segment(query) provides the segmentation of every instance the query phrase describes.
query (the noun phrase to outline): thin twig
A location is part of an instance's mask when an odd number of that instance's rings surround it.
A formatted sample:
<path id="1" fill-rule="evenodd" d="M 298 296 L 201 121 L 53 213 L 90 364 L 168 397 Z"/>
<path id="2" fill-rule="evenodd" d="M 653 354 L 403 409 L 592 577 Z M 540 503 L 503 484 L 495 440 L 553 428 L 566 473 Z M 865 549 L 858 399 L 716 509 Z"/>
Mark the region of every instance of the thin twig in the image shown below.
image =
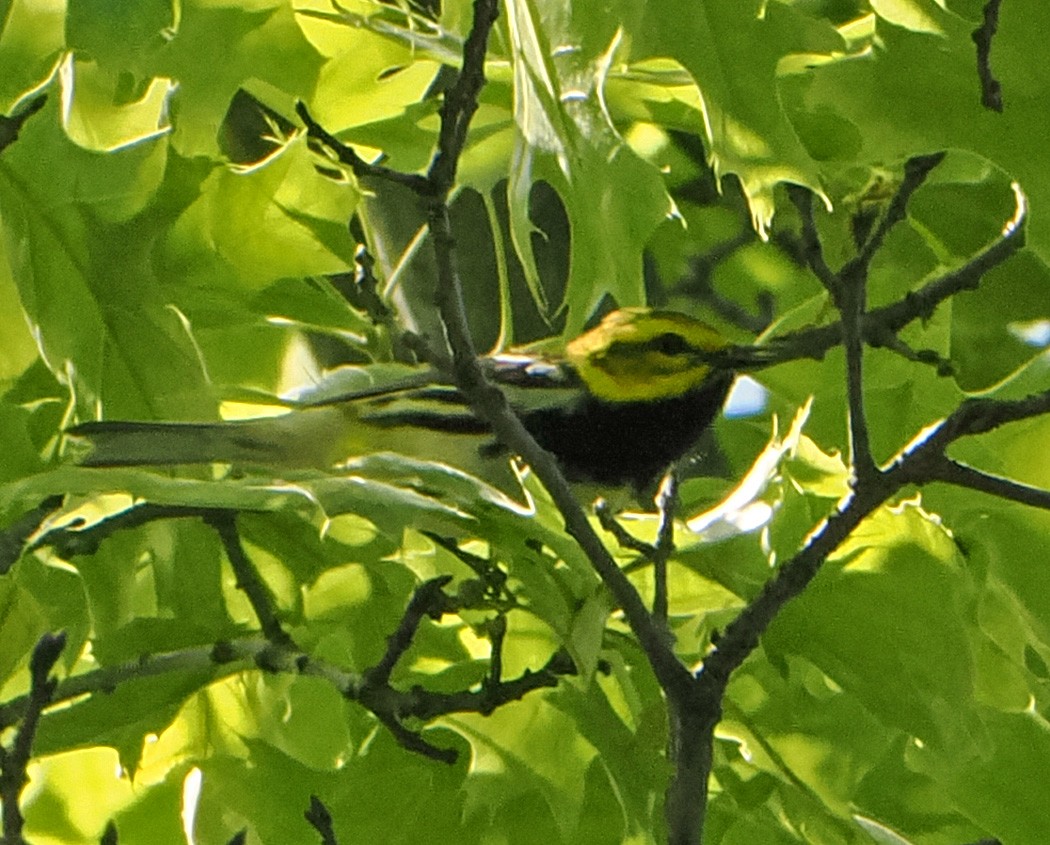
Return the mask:
<path id="1" fill-rule="evenodd" d="M 1038 508 L 1050 510 L 1050 490 L 1035 487 L 982 471 L 949 459 L 945 457 L 942 462 L 925 467 L 925 474 L 932 481 L 937 481 L 982 492 L 1007 500 Z"/>
<path id="2" fill-rule="evenodd" d="M 891 334 L 877 341 L 873 338 L 868 338 L 870 344 L 878 348 L 883 348 L 893 352 L 910 362 L 929 366 L 934 368 L 938 376 L 949 377 L 954 374 L 954 366 L 950 360 L 943 357 L 936 350 L 928 349 L 914 349 L 899 337 Z"/>
<path id="3" fill-rule="evenodd" d="M 833 297 L 837 296 L 836 290 L 839 284 L 839 279 L 826 262 L 816 225 L 813 209 L 813 193 L 808 189 L 795 185 L 788 185 L 788 195 L 799 213 L 802 227 L 800 240 L 803 255 L 808 266 L 817 278 Z"/>
<path id="4" fill-rule="evenodd" d="M 872 259 L 893 227 L 905 218 L 909 200 L 935 167 L 943 160 L 945 154 L 941 152 L 930 155 L 912 157 L 905 165 L 903 180 L 875 229 L 854 258 L 846 263 L 837 273 L 830 270 L 823 258 L 813 211 L 812 195 L 801 188 L 795 187 L 789 192 L 802 220 L 802 239 L 810 265 L 820 281 L 824 284 L 841 316 L 842 336 L 846 362 L 846 376 L 851 462 L 855 484 L 867 484 L 879 471 L 872 453 L 865 409 L 863 367 L 865 339 L 864 326 L 867 307 L 867 283 Z"/>
<path id="5" fill-rule="evenodd" d="M 705 303 L 717 314 L 728 322 L 756 335 L 768 328 L 772 315 L 772 301 L 767 296 L 767 301 L 758 301 L 759 313 L 753 314 L 732 299 L 721 294 L 714 286 L 712 276 L 716 267 L 729 258 L 738 250 L 756 240 L 757 236 L 753 228 L 748 224 L 742 226 L 736 235 L 715 245 L 706 252 L 690 259 L 688 275 L 677 283 L 676 290 Z"/>
<path id="6" fill-rule="evenodd" d="M 507 631 L 507 619 L 505 614 L 500 613 L 490 620 L 486 628 L 491 643 L 489 672 L 486 679 L 486 683 L 498 685 L 502 682 L 503 660 L 503 646 Z"/>
<path id="7" fill-rule="evenodd" d="M 58 527 L 47 532 L 35 540 L 27 551 L 48 547 L 53 548 L 59 557 L 68 559 L 75 556 L 94 554 L 105 539 L 119 532 L 136 528 L 154 521 L 189 518 L 211 518 L 224 511 L 215 508 L 174 505 L 161 505 L 145 502 L 132 506 L 84 527 L 78 522 Z M 251 512 L 247 510 L 231 511 L 227 514 Z"/>
<path id="8" fill-rule="evenodd" d="M 388 684 L 392 672 L 398 661 L 411 645 L 419 626 L 424 618 L 440 619 L 450 606 L 450 601 L 443 588 L 452 581 L 452 575 L 442 575 L 425 582 L 418 587 L 411 598 L 395 632 L 388 638 L 386 651 L 380 661 L 365 673 L 365 681 L 367 685 L 379 686 Z"/>
<path id="9" fill-rule="evenodd" d="M 984 7 L 982 24 L 972 32 L 971 37 L 976 46 L 977 68 L 981 89 L 982 104 L 985 108 L 1001 113 L 1003 109 L 1002 89 L 991 68 L 991 52 L 992 42 L 997 30 L 1001 0 L 988 0 Z"/>
<path id="10" fill-rule="evenodd" d="M 1019 399 L 1003 399 L 975 398 L 964 401 L 938 428 L 926 442 L 930 451 L 935 448 L 942 453 L 949 444 L 964 436 L 987 433 L 1007 423 L 1015 422 L 1050 413 L 1050 390 Z"/>
<path id="11" fill-rule="evenodd" d="M 364 243 L 358 246 L 354 259 L 355 267 L 353 272 L 334 273 L 328 276 L 328 280 L 344 299 L 354 308 L 366 313 L 374 325 L 392 328 L 395 323 L 393 311 L 379 294 L 379 282 L 374 272 L 375 260 Z"/>
<path id="12" fill-rule="evenodd" d="M 815 575 L 822 563 L 864 518 L 907 485 L 921 485 L 934 481 L 953 481 L 952 472 L 946 471 L 945 450 L 959 438 L 990 432 L 1001 425 L 1050 413 L 1050 390 L 1018 400 L 975 399 L 966 401 L 931 431 L 924 431 L 902 448 L 874 483 L 846 498 L 835 513 L 824 522 L 807 543 L 764 587 L 760 593 L 729 626 L 704 662 L 700 678 L 709 677 L 714 684 L 724 684 L 730 675 L 757 646 L 758 640 L 782 606 L 801 593 Z M 957 477 L 965 477 L 969 486 L 981 485 L 997 495 L 1011 494 L 1009 488 L 993 481 L 995 477 L 967 469 Z M 1024 501 L 1023 486 L 1012 483 L 1012 500 Z M 1045 508 L 1043 497 L 1031 495 L 1026 503 Z"/>
<path id="13" fill-rule="evenodd" d="M 814 215 L 812 193 L 795 185 L 788 193 L 800 215 L 804 250 L 811 269 L 827 290 L 840 314 L 846 362 L 846 376 L 851 465 L 855 484 L 863 484 L 876 470 L 872 455 L 864 407 L 863 386 L 863 318 L 866 308 L 867 263 L 862 256 L 846 265 L 837 273 L 831 270 L 825 262 Z"/>
<path id="14" fill-rule="evenodd" d="M 913 156 L 905 162 L 903 178 L 887 208 L 871 236 L 865 242 L 854 261 L 863 267 L 866 275 L 873 257 L 881 247 L 892 228 L 905 219 L 908 203 L 915 192 L 925 181 L 932 170 L 943 161 L 946 153 L 942 151 L 926 155 Z"/>
<path id="15" fill-rule="evenodd" d="M 866 304 L 867 280 L 865 272 L 843 276 L 841 290 L 840 311 L 842 315 L 846 366 L 846 380 L 851 464 L 856 484 L 866 484 L 878 471 L 872 451 L 865 406 L 863 371 L 864 343 L 862 328 Z"/>
<path id="16" fill-rule="evenodd" d="M 0 153 L 16 141 L 26 121 L 33 115 L 40 111 L 46 103 L 47 96 L 42 94 L 36 97 L 23 107 L 19 113 L 11 116 L 0 115 Z"/>
<path id="17" fill-rule="evenodd" d="M 325 804 L 315 795 L 311 795 L 309 808 L 304 813 L 304 818 L 321 835 L 321 845 L 338 845 L 333 828 L 333 819 Z"/>
<path id="18" fill-rule="evenodd" d="M 349 700 L 359 703 L 392 729 L 399 743 L 448 764 L 457 757 L 451 749 L 437 749 L 403 726 L 402 720 L 409 718 L 429 720 L 453 713 L 476 713 L 487 715 L 506 703 L 519 700 L 532 691 L 556 686 L 561 677 L 577 673 L 574 664 L 565 652 L 557 652 L 540 671 L 526 671 L 518 678 L 482 683 L 478 689 L 451 693 L 432 691 L 417 687 L 403 692 L 372 676 L 358 675 L 292 647 L 280 646 L 259 636 L 159 654 L 144 655 L 122 664 L 97 669 L 59 681 L 43 704 L 66 705 L 93 693 L 110 692 L 119 686 L 146 678 L 179 674 L 204 675 L 203 684 L 256 668 L 273 673 L 309 676 L 325 680 Z M 35 710 L 43 709 L 40 689 L 0 704 L 0 730 L 23 720 L 23 744 L 31 740 Z M 13 750 L 3 758 L 4 772 L 9 774 L 18 770 L 10 761 L 18 759 Z M 13 806 L 6 793 L 0 792 L 5 807 Z"/>
<path id="19" fill-rule="evenodd" d="M 21 792 L 28 780 L 27 768 L 30 760 L 33 742 L 42 712 L 51 701 L 58 682 L 49 676 L 67 643 L 64 631 L 54 634 L 46 633 L 40 637 L 34 648 L 30 661 L 30 689 L 22 716 L 23 720 L 10 749 L 0 748 L 0 804 L 3 810 L 3 845 L 24 845 L 22 834 L 24 821 L 19 804 Z"/>
<path id="20" fill-rule="evenodd" d="M 668 561 L 674 550 L 674 521 L 677 502 L 678 484 L 676 474 L 672 471 L 665 475 L 656 498 L 656 504 L 660 517 L 653 558 L 654 576 L 654 594 L 652 615 L 656 621 L 666 627 L 668 620 L 668 594 L 667 571 Z"/>
<path id="21" fill-rule="evenodd" d="M 447 551 L 472 570 L 484 586 L 486 603 L 482 606 L 495 607 L 504 612 L 518 605 L 513 592 L 507 588 L 507 574 L 498 565 L 488 558 L 471 553 L 460 547 L 455 540 L 441 536 L 433 532 L 422 530 L 422 534 Z M 462 589 L 457 599 L 462 604 Z"/>
<path id="22" fill-rule="evenodd" d="M 479 94 L 485 83 L 485 61 L 489 36 L 499 14 L 499 3 L 494 0 L 475 0 L 473 7 L 473 23 L 463 47 L 463 59 L 460 72 L 455 82 L 444 94 L 440 111 L 440 126 L 436 152 L 432 159 L 427 175 L 434 197 L 444 204 L 453 185 L 470 124 L 478 105 Z"/>
<path id="23" fill-rule="evenodd" d="M 375 715 L 391 734 L 400 746 L 406 750 L 448 765 L 452 765 L 458 760 L 458 753 L 455 749 L 438 747 L 429 742 L 419 733 L 408 729 L 396 716 L 385 709 L 380 709 Z"/>
<path id="24" fill-rule="evenodd" d="M 929 319 L 938 306 L 959 292 L 976 289 L 983 275 L 1003 263 L 1025 246 L 1025 224 L 1028 213 L 1027 198 L 1016 183 L 1014 189 L 1016 202 L 1014 214 L 1004 225 L 1000 236 L 963 265 L 926 283 L 916 291 L 909 292 L 900 300 L 865 313 L 862 328 L 865 339 L 871 346 L 888 346 L 895 334 L 914 321 Z M 717 367 L 744 372 L 755 371 L 800 359 L 822 360 L 828 351 L 843 343 L 843 326 L 841 322 L 805 329 L 775 337 L 761 346 L 731 346 L 702 355 L 703 359 Z"/>
<path id="25" fill-rule="evenodd" d="M 421 195 L 428 192 L 431 183 L 427 178 L 418 174 L 405 173 L 383 165 L 369 163 L 360 157 L 352 147 L 344 144 L 326 130 L 313 118 L 305 104 L 301 100 L 295 105 L 296 112 L 306 127 L 309 136 L 318 140 L 335 153 L 338 160 L 343 164 L 349 166 L 358 178 L 373 177 L 400 184 Z"/>
<path id="26" fill-rule="evenodd" d="M 42 523 L 63 505 L 65 498 L 61 494 L 47 498 L 21 516 L 14 522 L 0 532 L 0 575 L 6 575 L 23 553 L 27 539 L 38 530 Z"/>
<path id="27" fill-rule="evenodd" d="M 237 587 L 244 592 L 259 621 L 262 632 L 270 642 L 280 646 L 288 647 L 293 645 L 291 638 L 281 625 L 276 612 L 276 598 L 243 549 L 237 528 L 235 514 L 228 511 L 217 511 L 206 515 L 205 520 L 217 533 L 224 547 L 227 557 L 235 574 Z"/>
<path id="28" fill-rule="evenodd" d="M 616 515 L 608 501 L 600 497 L 594 504 L 595 513 L 601 526 L 606 532 L 610 533 L 621 547 L 635 551 L 647 560 L 651 561 L 656 552 L 655 546 L 634 536 L 623 527 L 616 519 Z"/>
<path id="29" fill-rule="evenodd" d="M 423 693 L 417 690 L 404 695 L 402 715 L 427 720 L 454 713 L 479 713 L 486 716 L 504 704 L 521 699 L 528 693 L 537 689 L 556 687 L 562 677 L 575 675 L 577 670 L 568 653 L 563 650 L 554 654 L 542 668 L 536 671 L 526 670 L 518 678 L 492 683 L 481 684 L 480 689 L 446 693 L 427 691 Z"/>

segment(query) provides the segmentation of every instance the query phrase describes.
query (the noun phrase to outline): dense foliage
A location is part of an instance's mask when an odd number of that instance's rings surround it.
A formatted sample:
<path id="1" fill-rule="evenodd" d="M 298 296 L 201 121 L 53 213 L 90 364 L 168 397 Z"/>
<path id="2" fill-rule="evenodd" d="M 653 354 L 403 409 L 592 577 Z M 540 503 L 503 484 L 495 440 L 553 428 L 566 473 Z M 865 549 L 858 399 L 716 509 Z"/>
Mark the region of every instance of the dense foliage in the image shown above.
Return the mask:
<path id="1" fill-rule="evenodd" d="M 513 503 L 472 475 L 419 459 L 429 443 L 361 457 L 341 472 L 88 469 L 71 463 L 63 429 L 93 417 L 198 420 L 266 412 L 270 398 L 336 375 L 340 386 L 361 385 L 406 356 L 396 325 L 441 338 L 433 303 L 436 272 L 422 203 L 403 183 L 356 175 L 306 132 L 295 105 L 365 159 L 408 173 L 426 169 L 438 142 L 439 110 L 474 18 L 470 3 L 296 0 L 7 0 L 0 9 L 0 412 L 0 725 L 5 729 L 0 796 L 19 795 L 30 843 L 51 843 L 124 842 L 273 843 L 318 842 L 326 807 L 336 842 L 591 843 L 663 841 L 667 777 L 665 700 L 639 644 L 541 484 L 526 473 Z M 1044 52 L 1050 9 L 1034 0 L 1007 0 L 983 61 L 971 35 L 985 16 L 979 0 L 623 0 L 604 3 L 505 0 L 488 45 L 486 79 L 463 151 L 450 209 L 471 328 L 481 349 L 578 333 L 600 307 L 651 302 L 703 317 L 742 345 L 834 323 L 838 305 L 812 269 L 812 220 L 828 266 L 842 268 L 903 185 L 906 159 L 945 151 L 873 254 L 866 282 L 870 309 L 893 304 L 997 244 L 1026 196 L 1030 215 L 989 270 L 865 353 L 864 394 L 872 456 L 881 464 L 970 396 L 1015 399 L 1048 390 L 1050 175 L 1043 152 L 1050 95 Z M 904 487 L 836 547 L 804 594 L 785 606 L 729 684 L 716 734 L 705 842 L 962 844 L 993 836 L 1010 845 L 1050 842 L 1050 590 L 1049 416 L 1034 416 L 951 445 L 952 458 L 1026 485 L 981 492 L 959 483 Z M 675 652 L 691 667 L 848 492 L 851 475 L 844 350 L 836 346 L 819 360 L 799 359 L 753 373 L 766 392 L 762 411 L 721 420 L 682 483 L 667 592 Z M 54 699 L 32 732 L 18 729 L 49 672 L 30 660 L 42 635 L 63 630 Z M 624 538 L 601 534 L 648 603 L 655 568 Z M 401 720 L 355 685 L 370 679 L 417 709 Z M 650 513 L 621 521 L 631 535 L 655 543 L 661 518 Z M 32 739 L 32 762 L 19 766 L 19 737 Z"/>

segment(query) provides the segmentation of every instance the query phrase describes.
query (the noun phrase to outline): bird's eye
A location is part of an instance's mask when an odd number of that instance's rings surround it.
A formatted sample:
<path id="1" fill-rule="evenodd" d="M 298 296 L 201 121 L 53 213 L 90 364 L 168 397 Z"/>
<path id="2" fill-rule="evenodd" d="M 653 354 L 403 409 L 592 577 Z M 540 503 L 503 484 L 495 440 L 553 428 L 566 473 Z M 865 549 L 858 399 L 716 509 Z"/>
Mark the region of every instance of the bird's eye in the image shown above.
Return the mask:
<path id="1" fill-rule="evenodd" d="M 672 332 L 667 332 L 654 338 L 651 342 L 651 348 L 660 353 L 665 355 L 672 356 L 684 354 L 690 351 L 690 346 L 686 340 L 680 335 Z"/>

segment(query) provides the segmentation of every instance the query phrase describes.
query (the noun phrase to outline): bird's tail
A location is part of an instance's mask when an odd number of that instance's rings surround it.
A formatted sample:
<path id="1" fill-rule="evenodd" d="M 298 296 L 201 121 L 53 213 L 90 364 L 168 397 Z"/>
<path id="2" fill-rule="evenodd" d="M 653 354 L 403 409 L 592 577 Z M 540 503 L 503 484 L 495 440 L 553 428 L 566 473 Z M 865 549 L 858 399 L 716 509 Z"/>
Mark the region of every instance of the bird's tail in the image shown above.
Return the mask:
<path id="1" fill-rule="evenodd" d="M 327 456 L 319 447 L 330 444 L 331 436 L 309 436 L 316 432 L 291 430 L 284 416 L 231 422 L 178 422 L 91 421 L 76 426 L 67 431 L 71 436 L 88 447 L 84 454 L 77 456 L 81 466 L 102 467 L 195 464 L 216 462 L 242 464 L 269 464 L 315 466 L 325 464 Z"/>

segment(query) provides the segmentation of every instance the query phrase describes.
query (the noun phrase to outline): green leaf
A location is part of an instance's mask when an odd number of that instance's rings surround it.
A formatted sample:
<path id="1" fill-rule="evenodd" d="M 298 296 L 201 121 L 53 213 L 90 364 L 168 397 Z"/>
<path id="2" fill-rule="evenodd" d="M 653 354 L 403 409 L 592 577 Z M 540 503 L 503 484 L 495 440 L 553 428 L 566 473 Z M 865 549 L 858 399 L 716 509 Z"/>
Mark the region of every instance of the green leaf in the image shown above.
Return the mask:
<path id="1" fill-rule="evenodd" d="M 200 187 L 200 195 L 184 212 L 163 242 L 162 264 L 164 276 L 189 281 L 210 279 L 212 284 L 219 280 L 258 290 L 283 277 L 294 277 L 343 271 L 351 262 L 353 244 L 340 222 L 351 216 L 358 200 L 358 192 L 346 184 L 337 183 L 318 173 L 304 137 L 292 140 L 270 158 L 248 170 L 216 168 Z"/>
<path id="2" fill-rule="evenodd" d="M 508 189 L 511 235 L 535 298 L 544 302 L 531 241 L 533 226 L 528 217 L 532 187 L 539 179 L 548 182 L 561 196 L 571 228 L 570 293 L 564 304 L 568 310 L 566 334 L 577 335 L 603 296 L 609 295 L 622 306 L 643 302 L 641 248 L 660 221 L 672 213 L 672 205 L 656 169 L 639 158 L 620 136 L 603 104 L 603 91 L 611 66 L 619 59 L 621 38 L 608 16 L 591 6 L 576 7 L 571 18 L 563 18 L 531 0 L 516 0 L 508 6 L 507 23 L 516 93 L 514 118 L 518 136 Z M 583 37 L 579 50 L 554 50 L 554 46 Z"/>
<path id="3" fill-rule="evenodd" d="M 644 31 L 647 37 L 635 50 L 651 55 L 669 55 L 689 71 L 699 89 L 703 106 L 703 130 L 715 176 L 737 175 L 750 204 L 755 228 L 765 234 L 773 215 L 773 187 L 781 181 L 803 185 L 821 194 L 821 183 L 817 167 L 795 135 L 777 93 L 777 62 L 789 53 L 841 50 L 844 45 L 832 28 L 808 21 L 791 7 L 778 3 L 766 4 L 753 0 L 712 0 L 699 7 L 684 0 L 649 5 Z"/>
<path id="4" fill-rule="evenodd" d="M 150 201 L 164 170 L 165 141 L 153 141 L 104 157 L 86 153 L 69 142 L 56 127 L 58 103 L 50 103 L 25 126 L 18 142 L 0 160 L 0 202 L 6 243 L 23 306 L 46 361 L 56 378 L 73 384 L 86 404 L 104 400 L 114 415 L 177 416 L 195 410 L 206 416 L 207 395 L 194 350 L 177 315 L 167 308 L 148 265 L 149 236 L 135 217 Z"/>
<path id="5" fill-rule="evenodd" d="M 947 754 L 921 748 L 910 748 L 909 762 L 918 770 L 932 777 L 941 784 L 957 808 L 977 825 L 1008 841 L 1028 845 L 1036 845 L 1050 836 L 1050 822 L 1036 810 L 1050 785 L 1044 762 L 1050 752 L 1050 726 L 1044 716 L 1037 712 L 1003 713 L 992 711 L 983 714 L 987 733 L 986 747 L 978 754 L 967 754 L 956 748 Z"/>
<path id="6" fill-rule="evenodd" d="M 305 37 L 297 22 L 293 7 L 282 0 L 254 0 L 232 7 L 200 0 L 182 4 L 173 37 L 156 55 L 150 67 L 154 74 L 179 80 L 179 93 L 176 101 L 179 117 L 172 139 L 173 148 L 188 158 L 199 156 L 217 159 L 219 154 L 217 131 L 235 93 L 248 82 L 255 83 L 257 96 L 264 90 L 270 93 L 268 105 L 285 114 L 291 114 L 292 100 L 309 92 L 316 83 L 323 59 Z"/>
<path id="7" fill-rule="evenodd" d="M 956 548 L 938 520 L 913 503 L 904 503 L 871 516 L 838 551 L 804 595 L 784 608 L 763 640 L 766 648 L 776 660 L 790 654 L 803 656 L 819 667 L 841 687 L 859 698 L 884 724 L 909 732 L 933 747 L 972 747 L 981 740 L 974 698 L 974 660 L 965 627 L 966 606 L 973 588 L 959 561 Z"/>
<path id="8" fill-rule="evenodd" d="M 34 0 L 12 0 L 4 4 L 0 34 L 0 112 L 7 114 L 17 102 L 31 90 L 44 83 L 54 71 L 60 52 L 65 45 L 64 22 L 64 4 L 39 3 Z"/>

